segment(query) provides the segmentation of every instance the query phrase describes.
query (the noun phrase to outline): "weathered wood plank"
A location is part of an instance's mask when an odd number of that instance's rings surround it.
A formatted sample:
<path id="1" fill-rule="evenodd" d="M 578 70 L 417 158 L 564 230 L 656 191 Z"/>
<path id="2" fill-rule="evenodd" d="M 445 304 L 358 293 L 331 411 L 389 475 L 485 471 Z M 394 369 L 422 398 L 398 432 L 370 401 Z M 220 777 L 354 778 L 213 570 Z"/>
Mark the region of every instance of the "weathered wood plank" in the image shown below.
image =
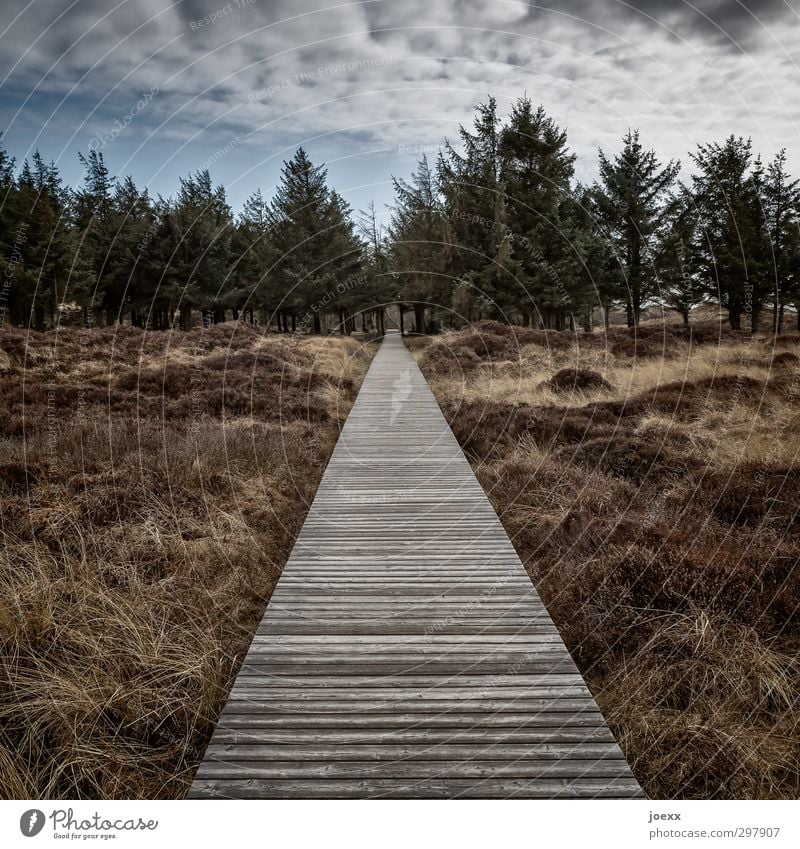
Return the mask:
<path id="1" fill-rule="evenodd" d="M 524 728 L 554 728 L 559 729 L 587 727 L 605 727 L 605 721 L 599 711 L 582 713 L 570 712 L 553 712 L 530 714 L 515 712 L 504 713 L 466 712 L 359 714 L 342 712 L 338 714 L 278 714 L 255 705 L 250 709 L 241 706 L 225 710 L 220 719 L 220 725 L 230 729 L 239 727 L 328 729 L 379 728 L 421 729 L 428 728 L 511 729 Z"/>
<path id="2" fill-rule="evenodd" d="M 614 742 L 614 738 L 605 726 L 565 728 L 529 728 L 521 727 L 494 729 L 483 727 L 478 729 L 460 728 L 432 728 L 427 726 L 417 729 L 374 728 L 345 730 L 324 728 L 311 731 L 307 729 L 267 728 L 242 726 L 230 730 L 222 724 L 218 727 L 214 741 L 221 746 L 236 743 L 251 745 L 256 744 L 333 745 L 364 744 L 392 746 L 402 744 L 432 746 L 445 744 L 480 743 L 484 745 L 498 743 L 558 745 L 572 743 Z"/>
<path id="3" fill-rule="evenodd" d="M 217 779 L 196 781 L 193 790 L 193 798 L 248 799 L 281 798 L 305 799 L 358 798 L 426 798 L 439 799 L 458 798 L 595 799 L 635 798 L 642 794 L 638 784 L 634 778 L 551 778 L 523 779 L 496 777 L 486 780 L 445 778 L 414 780 L 368 778 L 337 780 L 299 780 Z"/>
<path id="4" fill-rule="evenodd" d="M 415 363 L 396 334 L 385 338 L 350 414 L 291 555 L 248 652 L 190 793 L 197 798 L 612 798 L 642 795 L 604 720 Z"/>

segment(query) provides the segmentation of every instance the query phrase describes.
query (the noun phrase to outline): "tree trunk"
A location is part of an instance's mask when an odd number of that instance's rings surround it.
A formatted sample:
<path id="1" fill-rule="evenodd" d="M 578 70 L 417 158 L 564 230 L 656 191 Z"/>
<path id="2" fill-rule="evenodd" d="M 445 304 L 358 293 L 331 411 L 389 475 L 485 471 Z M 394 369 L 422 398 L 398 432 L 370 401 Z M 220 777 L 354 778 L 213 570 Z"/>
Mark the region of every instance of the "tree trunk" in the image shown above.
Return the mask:
<path id="1" fill-rule="evenodd" d="M 232 317 L 233 321 L 238 321 L 239 319 L 239 309 L 233 306 L 232 311 Z"/>
<path id="2" fill-rule="evenodd" d="M 319 313 L 315 312 L 313 316 L 313 333 L 318 335 L 321 334 L 321 322 Z"/>
<path id="3" fill-rule="evenodd" d="M 292 332 L 296 332 L 296 315 L 293 313 L 291 317 L 291 328 Z"/>
<path id="4" fill-rule="evenodd" d="M 682 314 L 684 326 L 688 327 L 690 323 L 690 311 L 688 307 L 683 307 L 681 311 L 681 316 Z"/>
<path id="5" fill-rule="evenodd" d="M 760 306 L 753 306 L 750 315 L 750 334 L 754 336 L 757 332 L 760 324 L 761 312 L 761 307 Z"/>
<path id="6" fill-rule="evenodd" d="M 728 299 L 728 312 L 730 325 L 732 330 L 741 331 L 743 327 L 744 306 L 742 300 L 735 296 Z"/>
<path id="7" fill-rule="evenodd" d="M 212 315 L 213 324 L 225 323 L 225 308 L 218 306 L 214 306 L 213 310 Z"/>
<path id="8" fill-rule="evenodd" d="M 603 306 L 603 317 L 604 327 L 607 331 L 610 327 L 610 304 L 606 302 Z"/>
<path id="9" fill-rule="evenodd" d="M 405 334 L 404 327 L 404 312 L 403 305 L 399 305 L 399 314 L 400 334 L 402 338 Z M 800 325 L 800 317 L 798 320 Z"/>
<path id="10" fill-rule="evenodd" d="M 414 311 L 416 330 L 417 334 L 426 334 L 425 317 L 425 304 L 415 303 L 414 306 Z"/>
<path id="11" fill-rule="evenodd" d="M 181 305 L 179 315 L 180 326 L 181 330 L 187 331 L 191 330 L 191 305 Z"/>
<path id="12" fill-rule="evenodd" d="M 340 308 L 338 312 L 339 322 L 339 330 L 341 335 L 346 335 L 345 320 L 345 314 L 344 309 Z"/>

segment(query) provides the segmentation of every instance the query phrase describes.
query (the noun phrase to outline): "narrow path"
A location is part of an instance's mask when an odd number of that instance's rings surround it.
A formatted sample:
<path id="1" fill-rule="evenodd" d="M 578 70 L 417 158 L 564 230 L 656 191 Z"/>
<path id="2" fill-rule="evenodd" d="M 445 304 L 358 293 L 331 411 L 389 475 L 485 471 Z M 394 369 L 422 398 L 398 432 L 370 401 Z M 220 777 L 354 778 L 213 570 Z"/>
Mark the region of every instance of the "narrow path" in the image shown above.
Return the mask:
<path id="1" fill-rule="evenodd" d="M 191 790 L 193 798 L 488 797 L 634 797 L 643 795 L 414 360 L 396 333 L 387 335 L 371 366 L 327 468 L 307 518 L 248 653 Z"/>

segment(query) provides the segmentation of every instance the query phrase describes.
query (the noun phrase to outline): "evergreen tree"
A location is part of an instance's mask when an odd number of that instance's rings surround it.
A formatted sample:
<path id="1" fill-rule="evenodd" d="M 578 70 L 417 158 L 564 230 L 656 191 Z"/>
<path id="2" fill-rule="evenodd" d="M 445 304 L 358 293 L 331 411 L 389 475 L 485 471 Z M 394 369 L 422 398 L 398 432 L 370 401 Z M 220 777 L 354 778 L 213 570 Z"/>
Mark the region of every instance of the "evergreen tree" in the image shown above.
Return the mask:
<path id="1" fill-rule="evenodd" d="M 254 308 L 268 313 L 269 305 L 276 300 L 271 277 L 268 273 L 271 257 L 269 239 L 269 206 L 260 189 L 256 189 L 245 202 L 234 231 L 232 239 L 232 252 L 235 259 L 232 270 L 232 295 L 237 304 L 234 317 L 238 317 L 238 311 L 240 307 L 248 310 L 252 320 Z"/>
<path id="2" fill-rule="evenodd" d="M 370 202 L 368 208 L 359 212 L 358 231 L 365 244 L 364 271 L 364 286 L 359 289 L 359 301 L 365 310 L 371 308 L 375 310 L 373 317 L 374 329 L 381 334 L 384 330 L 384 311 L 387 301 L 396 296 L 396 289 L 393 276 L 390 271 L 388 240 L 383 228 L 378 222 L 374 202 Z M 372 329 L 366 327 L 367 316 L 364 312 L 362 319 L 364 329 Z"/>
<path id="3" fill-rule="evenodd" d="M 19 287 L 19 277 L 25 273 L 21 263 L 22 257 L 19 249 L 26 239 L 25 230 L 20 233 L 19 226 L 18 194 L 14 171 L 14 158 L 9 156 L 2 145 L 2 134 L 0 134 L 0 332 L 7 318 L 13 321 L 12 305 L 13 291 L 15 276 Z"/>
<path id="4" fill-rule="evenodd" d="M 731 135 L 723 144 L 715 143 L 700 146 L 692 158 L 698 168 L 693 180 L 694 200 L 700 212 L 700 224 L 695 253 L 698 271 L 709 295 L 717 299 L 728 311 L 731 328 L 741 329 L 743 312 L 749 317 L 750 329 L 755 331 L 764 301 L 771 295 L 764 266 L 768 251 L 767 240 L 759 191 L 761 177 L 753 162 L 751 140 Z"/>
<path id="5" fill-rule="evenodd" d="M 572 313 L 587 296 L 582 287 L 582 275 L 575 273 L 581 264 L 578 248 L 578 234 L 586 222 L 576 209 L 570 183 L 574 172 L 575 155 L 568 150 L 566 132 L 560 129 L 540 105 L 535 111 L 529 98 L 521 98 L 513 106 L 509 122 L 502 130 L 500 139 L 501 183 L 505 196 L 505 215 L 513 235 L 510 241 L 512 263 L 519 281 L 513 300 L 519 307 L 523 324 L 527 324 L 534 310 L 545 327 L 562 327 L 568 310 Z"/>
<path id="6" fill-rule="evenodd" d="M 595 187 L 595 202 L 598 221 L 615 250 L 624 278 L 624 297 L 628 326 L 638 326 L 642 305 L 655 291 L 655 276 L 652 270 L 652 260 L 661 229 L 668 217 L 670 208 L 670 191 L 679 170 L 679 163 L 671 161 L 663 168 L 653 150 L 646 151 L 640 142 L 638 130 L 630 130 L 623 138 L 623 147 L 620 154 L 610 159 L 600 150 L 600 182 Z"/>
<path id="7" fill-rule="evenodd" d="M 119 319 L 121 306 L 119 299 L 112 290 L 106 291 L 107 278 L 117 222 L 113 214 L 112 192 L 114 182 L 104 162 L 103 154 L 92 149 L 87 157 L 79 152 L 78 157 L 86 172 L 82 188 L 76 192 L 73 201 L 73 222 L 78 232 L 75 244 L 80 265 L 87 270 L 89 278 L 82 275 L 82 286 L 74 285 L 69 295 L 70 299 L 81 304 L 84 308 L 106 314 L 107 319 Z M 85 283 L 92 277 L 94 286 L 87 289 Z"/>
<path id="8" fill-rule="evenodd" d="M 207 169 L 181 179 L 178 196 L 166 211 L 167 248 L 170 256 L 166 260 L 162 300 L 167 299 L 170 311 L 173 305 L 179 305 L 181 328 L 190 329 L 192 309 L 202 309 L 206 322 L 224 321 L 226 308 L 230 306 L 231 282 L 229 278 L 233 221 L 223 186 L 214 187 Z"/>
<path id="9" fill-rule="evenodd" d="M 696 273 L 693 252 L 696 241 L 698 223 L 696 210 L 691 197 L 685 195 L 674 204 L 669 220 L 655 253 L 654 262 L 659 298 L 665 307 L 679 313 L 682 317 L 685 325 L 689 324 L 691 310 L 703 301 L 705 294 L 705 288 L 703 282 Z"/>
<path id="10" fill-rule="evenodd" d="M 458 131 L 463 153 L 459 153 L 450 142 L 446 141 L 437 163 L 438 186 L 442 196 L 448 242 L 447 265 L 453 278 L 464 280 L 483 292 L 484 298 L 491 304 L 492 316 L 500 318 L 513 303 L 503 298 L 509 267 L 499 261 L 498 254 L 504 239 L 504 202 L 500 171 L 500 132 L 495 99 L 490 97 L 486 103 L 477 105 L 472 132 L 461 126 Z M 503 288 L 498 291 L 497 282 L 503 280 Z"/>
<path id="11" fill-rule="evenodd" d="M 779 333 L 784 304 L 796 303 L 800 296 L 800 238 L 798 212 L 800 208 L 800 180 L 791 180 L 788 175 L 785 149 L 781 150 L 767 167 L 766 175 L 761 184 L 761 200 L 766 230 L 771 249 L 771 268 L 774 276 L 769 285 L 772 291 L 773 309 L 773 327 Z"/>
<path id="12" fill-rule="evenodd" d="M 622 285 L 622 274 L 612 246 L 594 216 L 593 191 L 579 184 L 573 190 L 570 197 L 562 205 L 563 232 L 568 248 L 560 266 L 562 283 L 559 288 L 566 293 L 570 320 L 573 324 L 581 323 L 586 331 L 592 331 L 594 324 L 594 309 L 599 306 L 602 312 L 604 326 L 608 326 L 610 308 Z"/>
<path id="13" fill-rule="evenodd" d="M 347 310 L 350 299 L 347 293 L 340 290 L 344 282 L 358 276 L 363 262 L 363 247 L 356 235 L 349 208 L 340 196 L 328 188 L 326 180 L 327 173 L 323 166 L 314 166 L 304 150 L 300 147 L 292 159 L 284 164 L 280 183 L 269 208 L 270 241 L 272 252 L 272 262 L 268 273 L 273 277 L 278 300 L 273 308 L 279 316 L 308 316 L 316 333 L 321 329 L 321 313 L 338 310 L 340 314 L 340 330 L 348 330 L 342 311 Z"/>
<path id="14" fill-rule="evenodd" d="M 32 157 L 32 167 L 26 160 L 18 179 L 18 211 L 20 224 L 24 227 L 26 238 L 22 252 L 24 271 L 15 284 L 13 309 L 19 323 L 31 323 L 36 330 L 44 330 L 48 322 L 50 327 L 55 327 L 58 319 L 58 311 L 65 295 L 75 254 L 76 246 L 69 229 L 68 194 L 64 189 L 55 163 L 46 163 L 37 150 Z"/>
<path id="15" fill-rule="evenodd" d="M 158 223 L 157 213 L 146 190 L 140 191 L 131 178 L 127 177 L 115 186 L 112 202 L 113 240 L 105 269 L 103 289 L 103 302 L 121 322 L 125 313 L 129 312 L 131 324 L 142 327 L 160 275 L 160 269 L 154 267 L 152 256 L 157 253 L 155 242 Z"/>
<path id="16" fill-rule="evenodd" d="M 408 182 L 399 178 L 393 178 L 395 197 L 389 229 L 390 244 L 389 265 L 397 281 L 397 293 L 402 303 L 409 303 L 414 305 L 417 332 L 425 332 L 425 305 L 445 306 L 450 303 L 452 278 L 446 273 L 447 253 L 445 243 L 447 239 L 447 224 L 442 203 L 438 195 L 434 175 L 424 155 Z"/>

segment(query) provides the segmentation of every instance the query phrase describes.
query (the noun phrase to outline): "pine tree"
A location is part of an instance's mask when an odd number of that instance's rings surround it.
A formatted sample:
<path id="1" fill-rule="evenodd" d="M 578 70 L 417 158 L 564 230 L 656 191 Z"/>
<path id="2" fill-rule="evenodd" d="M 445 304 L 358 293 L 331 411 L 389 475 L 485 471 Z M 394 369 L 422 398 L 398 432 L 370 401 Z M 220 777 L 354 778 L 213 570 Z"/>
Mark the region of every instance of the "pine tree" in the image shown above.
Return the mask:
<path id="1" fill-rule="evenodd" d="M 272 261 L 268 273 L 275 279 L 276 303 L 272 306 L 280 321 L 282 316 L 302 316 L 318 333 L 321 328 L 321 313 L 346 309 L 348 298 L 337 289 L 337 285 L 358 276 L 363 262 L 363 246 L 356 236 L 349 208 L 340 196 L 328 188 L 324 166 L 314 166 L 303 148 L 299 148 L 293 158 L 284 164 L 280 182 L 269 209 L 270 242 L 272 251 Z M 340 316 L 340 329 L 344 332 L 349 328 Z"/>
<path id="2" fill-rule="evenodd" d="M 18 194 L 14 171 L 15 160 L 9 156 L 2 145 L 2 134 L 0 134 L 0 332 L 7 316 L 13 320 L 12 305 L 14 278 L 24 274 L 20 249 L 26 238 L 24 230 L 20 234 L 19 225 Z"/>
<path id="3" fill-rule="evenodd" d="M 110 320 L 121 318 L 120 311 L 122 305 L 112 290 L 106 291 L 107 276 L 118 222 L 113 215 L 112 195 L 114 182 L 104 161 L 103 154 L 92 149 L 87 157 L 79 152 L 78 157 L 86 172 L 82 188 L 76 192 L 73 201 L 73 222 L 78 232 L 75 247 L 81 267 L 86 270 L 86 275 L 82 275 L 81 284 L 71 287 L 70 299 L 79 303 L 84 307 L 105 315 Z M 87 291 L 85 284 L 92 277 L 95 286 Z"/>
<path id="4" fill-rule="evenodd" d="M 358 231 L 365 244 L 364 270 L 365 278 L 364 285 L 359 291 L 360 302 L 364 309 L 373 309 L 374 328 L 379 334 L 384 332 L 384 312 L 387 302 L 397 296 L 396 289 L 389 265 L 389 248 L 387 236 L 382 225 L 378 223 L 374 202 L 370 202 L 367 209 L 360 211 L 357 225 Z M 367 315 L 362 313 L 363 326 L 366 330 Z"/>
<path id="5" fill-rule="evenodd" d="M 464 152 L 460 154 L 450 142 L 446 141 L 437 163 L 438 186 L 441 192 L 449 244 L 447 254 L 448 266 L 453 278 L 465 280 L 476 286 L 492 286 L 497 270 L 494 265 L 502 239 L 498 226 L 503 215 L 499 151 L 500 143 L 499 120 L 495 99 L 490 97 L 485 104 L 478 104 L 473 122 L 473 132 L 459 126 L 459 138 Z M 496 302 L 497 291 L 486 291 L 489 302 Z M 500 318 L 504 305 L 498 303 L 492 310 Z"/>
<path id="6" fill-rule="evenodd" d="M 22 252 L 25 272 L 17 280 L 19 286 L 15 288 L 13 308 L 20 323 L 31 323 L 36 330 L 44 330 L 48 322 L 50 327 L 55 327 L 58 320 L 58 311 L 67 290 L 71 266 L 74 259 L 75 244 L 69 233 L 68 195 L 65 190 L 54 162 L 46 163 L 36 150 L 32 157 L 32 166 L 25 162 L 18 179 L 18 209 L 20 225 L 24 227 L 26 238 Z"/>
<path id="7" fill-rule="evenodd" d="M 435 177 L 424 155 L 409 182 L 393 177 L 395 196 L 389 229 L 390 244 L 389 265 L 397 281 L 397 294 L 401 302 L 401 311 L 406 303 L 413 304 L 417 332 L 425 332 L 425 306 L 445 307 L 450 303 L 452 285 L 450 276 L 445 273 L 447 226 L 443 206 L 437 192 Z"/>
<path id="8" fill-rule="evenodd" d="M 620 154 L 610 159 L 600 150 L 600 182 L 595 187 L 595 202 L 598 221 L 614 249 L 624 277 L 624 297 L 628 326 L 638 326 L 642 304 L 655 293 L 655 277 L 652 271 L 652 260 L 658 241 L 659 233 L 669 214 L 670 191 L 679 170 L 679 163 L 672 161 L 662 167 L 654 151 L 644 149 L 639 139 L 639 130 L 630 130 L 623 138 L 623 147 Z"/>
<path id="9" fill-rule="evenodd" d="M 761 179 L 753 161 L 751 140 L 731 135 L 724 144 L 714 143 L 699 146 L 692 158 L 698 170 L 692 179 L 694 199 L 700 213 L 700 224 L 695 253 L 698 269 L 710 297 L 718 299 L 728 312 L 731 328 L 738 330 L 742 328 L 742 314 L 747 315 L 751 332 L 756 329 L 761 308 L 771 293 L 763 265 L 768 249 L 759 190 Z"/>
<path id="10" fill-rule="evenodd" d="M 669 218 L 655 253 L 653 261 L 658 289 L 658 298 L 666 308 L 678 312 L 682 317 L 685 325 L 689 325 L 691 310 L 703 301 L 705 296 L 704 284 L 695 271 L 693 252 L 696 241 L 698 224 L 697 213 L 691 197 L 686 194 L 673 204 Z"/>
<path id="11" fill-rule="evenodd" d="M 791 180 L 787 171 L 786 150 L 781 150 L 769 165 L 761 185 L 761 200 L 766 230 L 771 249 L 771 269 L 774 277 L 770 282 L 773 304 L 773 325 L 775 332 L 779 332 L 784 304 L 796 302 L 800 296 L 800 240 L 798 212 L 800 208 L 800 180 Z"/>
<path id="12" fill-rule="evenodd" d="M 146 190 L 140 191 L 131 178 L 127 177 L 115 186 L 112 201 L 113 238 L 103 284 L 103 302 L 120 322 L 128 311 L 133 326 L 143 326 L 145 315 L 152 300 L 161 271 L 153 267 L 151 258 L 155 251 L 156 232 L 158 225 L 157 213 Z"/>
<path id="13" fill-rule="evenodd" d="M 226 308 L 231 306 L 230 297 L 232 286 L 229 274 L 231 261 L 231 243 L 233 227 L 232 213 L 227 203 L 224 188 L 213 186 L 209 172 L 205 169 L 180 180 L 180 189 L 176 200 L 170 204 L 166 215 L 169 238 L 166 246 L 170 254 L 165 264 L 165 286 L 163 294 L 171 306 L 179 303 L 181 327 L 188 330 L 191 325 L 191 313 L 193 309 L 202 309 L 206 323 L 224 321 Z"/>
<path id="14" fill-rule="evenodd" d="M 238 309 L 248 310 L 252 321 L 254 308 L 258 308 L 263 314 L 275 299 L 271 277 L 268 273 L 270 262 L 269 225 L 269 206 L 260 189 L 256 189 L 245 202 L 234 231 L 232 239 L 232 253 L 235 258 L 231 274 L 233 283 L 232 296 L 236 303 L 234 317 L 238 317 Z"/>
<path id="15" fill-rule="evenodd" d="M 567 136 L 546 113 L 541 105 L 534 111 L 530 98 L 524 97 L 515 102 L 508 125 L 503 128 L 500 138 L 501 183 L 505 196 L 506 215 L 511 233 L 511 257 L 519 282 L 512 299 L 519 307 L 523 323 L 527 324 L 534 311 L 544 327 L 563 326 L 568 309 L 573 312 L 587 296 L 581 285 L 582 276 L 574 276 L 581 259 L 575 252 L 577 241 L 575 227 L 583 225 L 583 218 L 574 207 L 571 184 L 576 156 L 567 149 Z"/>

